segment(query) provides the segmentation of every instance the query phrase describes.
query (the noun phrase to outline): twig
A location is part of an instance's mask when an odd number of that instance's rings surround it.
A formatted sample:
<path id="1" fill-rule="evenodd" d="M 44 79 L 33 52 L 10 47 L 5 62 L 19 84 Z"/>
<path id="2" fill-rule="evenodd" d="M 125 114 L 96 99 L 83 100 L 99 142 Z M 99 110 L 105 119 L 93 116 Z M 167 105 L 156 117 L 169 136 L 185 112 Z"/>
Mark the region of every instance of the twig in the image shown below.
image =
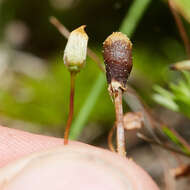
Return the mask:
<path id="1" fill-rule="evenodd" d="M 55 26 L 60 33 L 66 38 L 68 39 L 68 38 L 70 34 L 69 30 L 63 25 L 60 23 L 58 19 L 53 16 L 51 16 L 50 19 L 50 23 Z"/>
<path id="2" fill-rule="evenodd" d="M 52 16 L 50 18 L 50 23 L 55 26 L 60 33 L 66 38 L 68 38 L 70 33 L 68 29 L 56 18 Z M 102 62 L 98 56 L 89 48 L 88 47 L 87 52 L 88 56 L 96 63 L 97 63 L 98 67 L 104 72 L 105 72 L 105 69 L 102 63 Z"/>
<path id="3" fill-rule="evenodd" d="M 165 149 L 179 154 L 186 157 L 190 158 L 190 155 L 187 154 L 181 151 L 176 149 L 164 144 L 162 144 L 158 142 L 154 141 L 154 140 L 147 137 L 141 133 L 137 133 L 137 136 L 145 141 L 151 143 L 149 144 L 153 144 L 161 147 Z"/>
<path id="4" fill-rule="evenodd" d="M 97 53 L 95 53 L 89 48 L 88 47 L 87 52 L 88 56 L 93 60 L 94 60 L 94 61 L 98 66 L 101 70 L 101 71 L 105 72 L 105 68 L 104 67 L 101 60 L 100 59 L 96 54 Z"/>
<path id="5" fill-rule="evenodd" d="M 68 144 L 69 131 L 71 126 L 73 116 L 74 108 L 74 101 L 75 85 L 75 79 L 76 73 L 72 72 L 70 72 L 71 74 L 71 78 L 70 82 L 71 80 L 70 87 L 70 103 L 69 110 L 69 114 L 65 130 L 64 137 L 64 143 L 65 145 Z"/>
<path id="6" fill-rule="evenodd" d="M 183 41 L 186 51 L 187 54 L 190 59 L 190 44 L 189 39 L 186 32 L 180 17 L 177 12 L 175 8 L 175 6 L 172 0 L 168 0 L 169 7 L 172 13 L 176 23 L 178 29 L 181 37 Z"/>

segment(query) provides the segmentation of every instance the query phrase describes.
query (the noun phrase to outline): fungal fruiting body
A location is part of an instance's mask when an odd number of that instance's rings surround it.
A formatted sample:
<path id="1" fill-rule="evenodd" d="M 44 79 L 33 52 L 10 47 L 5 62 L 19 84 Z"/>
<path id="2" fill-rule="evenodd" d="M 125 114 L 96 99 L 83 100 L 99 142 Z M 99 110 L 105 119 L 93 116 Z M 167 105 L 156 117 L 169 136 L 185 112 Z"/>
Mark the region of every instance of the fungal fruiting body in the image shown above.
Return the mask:
<path id="1" fill-rule="evenodd" d="M 85 26 L 84 25 L 72 31 L 69 36 L 64 53 L 64 62 L 66 66 L 67 66 L 69 70 L 71 75 L 70 92 L 70 98 L 69 113 L 68 118 L 65 129 L 64 138 L 64 143 L 65 145 L 69 143 L 68 142 L 69 133 L 72 122 L 74 111 L 74 104 L 75 84 L 75 77 L 76 75 L 81 69 L 84 65 L 86 60 L 87 50 L 88 36 L 84 30 Z"/>
<path id="2" fill-rule="evenodd" d="M 132 69 L 132 44 L 128 37 L 122 33 L 120 32 L 114 32 L 104 41 L 103 46 L 103 52 L 104 60 L 106 67 L 106 73 L 107 81 L 109 85 L 109 89 L 110 93 L 113 93 L 113 91 L 117 91 L 118 87 L 125 91 L 126 87 L 126 83 L 130 73 Z"/>
<path id="3" fill-rule="evenodd" d="M 117 151 L 120 155 L 124 156 L 126 155 L 125 146 L 125 136 L 124 125 L 123 116 L 122 95 L 125 90 L 126 92 L 126 83 L 132 68 L 132 44 L 128 37 L 120 32 L 114 32 L 104 41 L 103 46 L 103 52 L 104 60 L 106 68 L 106 73 L 107 81 L 109 86 L 108 89 L 110 94 L 114 101 L 116 118 L 116 125 L 117 133 L 116 137 L 117 145 Z"/>
<path id="4" fill-rule="evenodd" d="M 70 71 L 74 72 L 78 72 L 85 64 L 86 59 L 87 51 L 88 35 L 86 33 L 84 29 L 85 27 L 85 25 L 83 25 L 78 28 L 72 31 L 69 36 L 68 41 L 65 48 L 64 55 L 64 62 Z"/>

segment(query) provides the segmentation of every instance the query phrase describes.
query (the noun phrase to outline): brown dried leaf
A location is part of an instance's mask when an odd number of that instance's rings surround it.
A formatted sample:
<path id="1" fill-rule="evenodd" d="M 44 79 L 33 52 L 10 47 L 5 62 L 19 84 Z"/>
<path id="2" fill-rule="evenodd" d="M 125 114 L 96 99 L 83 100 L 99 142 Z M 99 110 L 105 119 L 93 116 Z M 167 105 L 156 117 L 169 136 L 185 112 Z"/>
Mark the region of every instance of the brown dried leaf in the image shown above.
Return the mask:
<path id="1" fill-rule="evenodd" d="M 123 119 L 124 121 L 124 128 L 127 130 L 139 129 L 143 126 L 144 118 L 142 113 L 140 112 L 129 112 L 125 114 Z"/>
<path id="2" fill-rule="evenodd" d="M 171 174 L 177 179 L 182 178 L 180 177 L 185 177 L 190 175 L 190 165 L 182 165 L 178 167 L 170 170 Z"/>

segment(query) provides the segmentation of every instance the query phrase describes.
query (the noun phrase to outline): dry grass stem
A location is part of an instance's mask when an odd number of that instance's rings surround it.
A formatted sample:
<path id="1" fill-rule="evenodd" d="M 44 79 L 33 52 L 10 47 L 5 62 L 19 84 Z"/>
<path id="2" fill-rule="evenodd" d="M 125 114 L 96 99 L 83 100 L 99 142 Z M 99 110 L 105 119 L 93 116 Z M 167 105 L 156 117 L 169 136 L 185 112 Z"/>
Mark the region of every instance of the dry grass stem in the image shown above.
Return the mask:
<path id="1" fill-rule="evenodd" d="M 190 158 L 190 155 L 187 154 L 181 151 L 169 146 L 165 144 L 162 144 L 154 140 L 149 138 L 150 137 L 147 137 L 141 133 L 137 133 L 137 136 L 143 140 L 151 144 L 162 147 L 163 148 L 172 152 L 174 152 L 186 157 Z"/>
<path id="2" fill-rule="evenodd" d="M 187 54 L 190 59 L 190 44 L 188 36 L 183 25 L 182 21 L 175 8 L 175 5 L 173 1 L 172 0 L 168 0 L 169 7 L 175 20 L 177 27 L 179 31 L 181 37 L 184 43 L 184 44 L 186 51 Z"/>

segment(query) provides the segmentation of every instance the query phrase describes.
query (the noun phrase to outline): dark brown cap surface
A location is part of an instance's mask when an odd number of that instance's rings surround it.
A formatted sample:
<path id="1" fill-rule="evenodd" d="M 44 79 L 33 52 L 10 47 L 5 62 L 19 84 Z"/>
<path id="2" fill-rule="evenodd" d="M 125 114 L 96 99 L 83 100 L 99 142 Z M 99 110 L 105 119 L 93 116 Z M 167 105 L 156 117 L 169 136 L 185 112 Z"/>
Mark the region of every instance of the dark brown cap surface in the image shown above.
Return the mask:
<path id="1" fill-rule="evenodd" d="M 113 81 L 116 81 L 120 83 L 123 88 L 125 88 L 127 80 L 131 71 L 132 67 L 132 44 L 128 37 L 120 32 L 115 32 L 109 36 L 105 41 L 103 45 L 103 52 L 104 60 L 106 67 L 106 72 L 107 80 L 109 84 Z"/>

